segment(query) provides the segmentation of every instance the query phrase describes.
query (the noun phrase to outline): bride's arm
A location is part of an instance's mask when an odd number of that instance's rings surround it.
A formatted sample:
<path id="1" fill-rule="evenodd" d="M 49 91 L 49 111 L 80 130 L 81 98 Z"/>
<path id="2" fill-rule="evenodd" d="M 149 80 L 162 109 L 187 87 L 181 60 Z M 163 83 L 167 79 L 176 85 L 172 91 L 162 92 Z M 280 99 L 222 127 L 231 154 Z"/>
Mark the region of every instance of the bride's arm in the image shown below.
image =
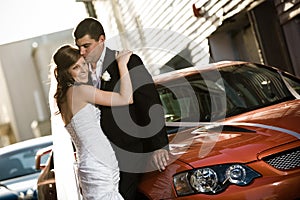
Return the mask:
<path id="1" fill-rule="evenodd" d="M 100 105 L 109 106 L 116 106 L 132 104 L 133 102 L 132 93 L 133 93 L 132 89 L 132 85 L 130 77 L 127 66 L 127 64 L 129 60 L 132 53 L 131 51 L 122 51 L 116 55 L 120 76 L 120 91 L 119 93 L 115 92 L 111 92 L 97 89 L 92 86 L 87 85 L 83 85 L 79 87 L 80 92 L 82 96 L 88 102 Z"/>

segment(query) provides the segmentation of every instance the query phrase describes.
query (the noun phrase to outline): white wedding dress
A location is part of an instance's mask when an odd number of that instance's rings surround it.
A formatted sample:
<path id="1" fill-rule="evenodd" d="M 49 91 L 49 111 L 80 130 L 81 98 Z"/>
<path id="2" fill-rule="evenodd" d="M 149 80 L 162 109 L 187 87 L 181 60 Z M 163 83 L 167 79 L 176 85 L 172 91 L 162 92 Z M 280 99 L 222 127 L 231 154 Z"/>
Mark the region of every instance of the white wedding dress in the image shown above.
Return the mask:
<path id="1" fill-rule="evenodd" d="M 76 148 L 76 152 L 78 167 L 78 178 L 84 200 L 119 200 L 123 199 L 118 191 L 119 177 L 119 169 L 117 159 L 108 139 L 104 134 L 100 126 L 100 110 L 91 104 L 87 104 L 74 115 L 70 123 L 66 127 L 71 136 L 73 142 Z"/>

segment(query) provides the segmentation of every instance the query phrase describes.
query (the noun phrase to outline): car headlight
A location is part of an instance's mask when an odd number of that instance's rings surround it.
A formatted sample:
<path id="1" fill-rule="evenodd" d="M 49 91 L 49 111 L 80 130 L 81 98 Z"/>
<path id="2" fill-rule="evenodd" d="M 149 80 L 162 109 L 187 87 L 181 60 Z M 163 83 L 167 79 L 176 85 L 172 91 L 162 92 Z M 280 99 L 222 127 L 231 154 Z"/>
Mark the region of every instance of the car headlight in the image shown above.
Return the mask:
<path id="1" fill-rule="evenodd" d="M 222 165 L 218 165 L 207 167 L 200 168 L 184 172 L 177 174 L 173 177 L 174 185 L 178 196 L 188 195 L 197 193 L 214 194 L 218 193 L 224 190 L 231 184 L 239 185 L 240 186 L 249 184 L 253 179 L 261 176 L 260 174 L 249 167 L 245 165 L 241 164 L 226 164 Z"/>
<path id="2" fill-rule="evenodd" d="M 203 168 L 201 169 L 196 170 L 191 174 L 190 179 L 190 183 L 193 188 L 199 192 L 206 193 L 215 191 L 215 190 L 218 185 L 218 177 L 214 170 L 213 170 L 210 168 Z"/>

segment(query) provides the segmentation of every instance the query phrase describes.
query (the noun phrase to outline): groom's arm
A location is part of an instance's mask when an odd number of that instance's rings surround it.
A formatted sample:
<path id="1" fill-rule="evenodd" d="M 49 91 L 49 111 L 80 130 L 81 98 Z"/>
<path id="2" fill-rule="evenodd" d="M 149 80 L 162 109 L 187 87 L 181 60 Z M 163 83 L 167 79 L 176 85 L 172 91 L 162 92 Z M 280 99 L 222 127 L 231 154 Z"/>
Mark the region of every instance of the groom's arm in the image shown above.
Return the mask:
<path id="1" fill-rule="evenodd" d="M 133 85 L 134 95 L 134 104 L 136 108 L 136 112 L 138 124 L 141 128 L 140 132 L 143 138 L 143 143 L 145 151 L 149 152 L 164 148 L 168 150 L 168 139 L 166 129 L 165 127 L 164 114 L 160 98 L 153 81 L 152 77 L 148 71 L 145 67 L 142 61 L 138 56 L 133 54 L 128 64 L 130 72 Z M 150 128 L 147 129 L 143 128 L 146 126 Z"/>

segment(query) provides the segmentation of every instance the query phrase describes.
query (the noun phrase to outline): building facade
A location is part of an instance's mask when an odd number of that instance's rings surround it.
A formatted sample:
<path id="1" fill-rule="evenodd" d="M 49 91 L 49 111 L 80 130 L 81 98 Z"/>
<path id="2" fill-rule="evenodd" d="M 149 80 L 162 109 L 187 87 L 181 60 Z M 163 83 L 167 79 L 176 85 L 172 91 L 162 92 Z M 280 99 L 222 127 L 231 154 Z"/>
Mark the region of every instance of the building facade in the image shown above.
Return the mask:
<path id="1" fill-rule="evenodd" d="M 174 69 L 178 69 L 192 65 L 199 65 L 222 60 L 243 60 L 271 65 L 288 71 L 300 77 L 300 54 L 297 48 L 300 44 L 300 27 L 299 22 L 300 2 L 293 0 L 190 0 L 183 1 L 179 0 L 155 1 L 143 0 L 139 1 L 131 0 L 113 0 L 111 1 L 93 1 L 88 3 L 94 7 L 94 12 L 89 12 L 91 16 L 96 17 L 102 22 L 102 9 L 110 9 L 110 30 L 114 33 L 120 33 L 118 39 L 120 48 L 129 48 L 134 50 L 142 57 L 150 72 L 154 75 Z"/>

